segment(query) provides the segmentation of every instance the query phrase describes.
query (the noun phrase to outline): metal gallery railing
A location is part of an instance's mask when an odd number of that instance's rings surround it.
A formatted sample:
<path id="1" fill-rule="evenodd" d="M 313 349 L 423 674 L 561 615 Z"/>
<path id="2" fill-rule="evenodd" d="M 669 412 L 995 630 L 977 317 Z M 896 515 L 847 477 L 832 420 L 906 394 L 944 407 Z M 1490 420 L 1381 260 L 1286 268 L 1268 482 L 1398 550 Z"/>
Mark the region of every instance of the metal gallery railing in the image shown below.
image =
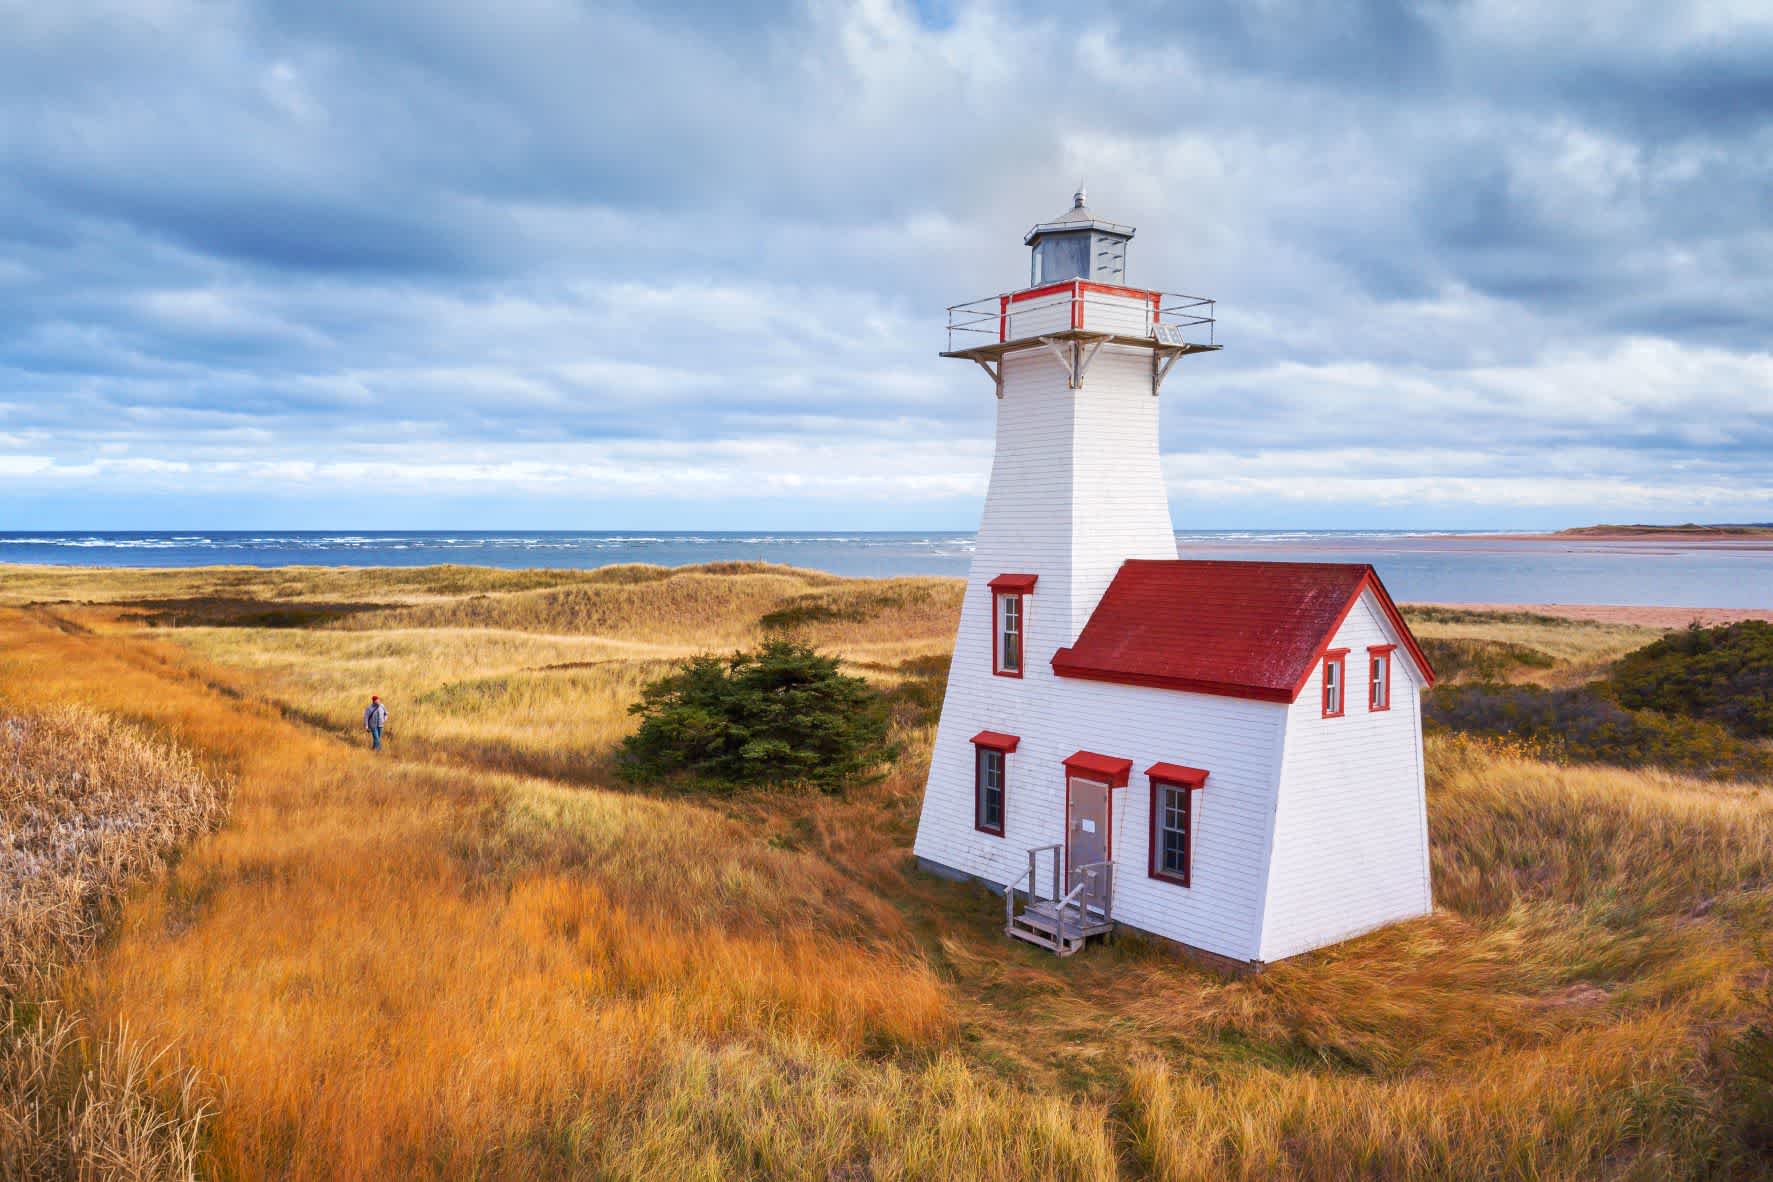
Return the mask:
<path id="1" fill-rule="evenodd" d="M 1167 345 L 1216 345 L 1215 300 L 1186 294 L 1126 288 L 1075 280 L 986 297 L 947 307 L 948 352 L 1035 336 L 1063 328 L 1088 329 L 1098 327 L 1123 335 L 1152 337 Z"/>

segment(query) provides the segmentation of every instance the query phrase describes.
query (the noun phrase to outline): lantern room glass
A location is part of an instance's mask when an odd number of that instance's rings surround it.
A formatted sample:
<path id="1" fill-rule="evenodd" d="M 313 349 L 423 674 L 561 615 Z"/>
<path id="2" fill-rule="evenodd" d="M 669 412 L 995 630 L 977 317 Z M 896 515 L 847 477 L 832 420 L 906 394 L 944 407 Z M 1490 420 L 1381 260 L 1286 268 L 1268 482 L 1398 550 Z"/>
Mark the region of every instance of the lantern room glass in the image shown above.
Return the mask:
<path id="1" fill-rule="evenodd" d="M 1038 240 L 1032 247 L 1030 286 L 1036 287 L 1078 279 L 1119 285 L 1124 283 L 1127 239 L 1123 236 L 1085 230 L 1047 234 Z"/>
<path id="2" fill-rule="evenodd" d="M 1050 235 L 1034 245 L 1032 257 L 1031 286 L 1037 286 L 1080 278 L 1089 278 L 1090 271 L 1091 234 L 1083 232 Z"/>

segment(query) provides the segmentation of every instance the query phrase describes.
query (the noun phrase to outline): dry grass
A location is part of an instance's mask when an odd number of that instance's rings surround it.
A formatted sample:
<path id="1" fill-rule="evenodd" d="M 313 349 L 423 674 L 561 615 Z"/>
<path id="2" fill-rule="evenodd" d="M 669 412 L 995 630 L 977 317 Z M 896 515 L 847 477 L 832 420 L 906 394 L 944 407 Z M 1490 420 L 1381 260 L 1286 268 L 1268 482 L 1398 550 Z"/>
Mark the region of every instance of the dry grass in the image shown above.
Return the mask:
<path id="1" fill-rule="evenodd" d="M 746 796 L 715 802 L 634 794 L 604 780 L 600 763 L 649 671 L 678 654 L 751 641 L 767 613 L 893 685 L 947 653 L 957 605 L 952 584 L 926 579 L 877 584 L 749 568 L 674 576 L 636 569 L 602 584 L 572 578 L 496 590 L 403 572 L 397 588 L 354 573 L 278 574 L 285 597 L 406 603 L 313 629 L 144 628 L 124 601 L 152 595 L 243 594 L 187 580 L 111 596 L 90 576 L 77 597 L 39 580 L 29 598 L 109 600 L 111 606 L 0 611 L 0 695 L 35 704 L 79 700 L 169 733 L 239 779 L 235 817 L 125 911 L 119 937 L 64 986 L 101 1023 L 127 1022 L 226 1084 L 208 1141 L 214 1173 L 227 1178 L 1324 1178 L 1748 1178 L 1758 1166 L 1732 1138 L 1718 1047 L 1766 1006 L 1773 802 L 1766 791 L 1636 772 L 1550 767 L 1504 751 L 1435 740 L 1428 746 L 1439 914 L 1236 980 L 1220 980 L 1130 936 L 1063 963 L 1002 938 L 989 896 L 913 872 L 907 858 L 930 734 L 916 716 L 905 721 L 906 757 L 887 779 L 837 798 Z M 1557 653 L 1563 676 L 1623 641 L 1538 621 L 1462 618 L 1433 626 Z M 393 700 L 395 749 L 387 760 L 342 745 L 371 686 Z M 509 771 L 537 765 L 571 772 L 572 783 Z"/>
<path id="2" fill-rule="evenodd" d="M 39 1000 L 56 992 L 58 975 L 91 949 L 127 890 L 156 871 L 188 840 L 218 823 L 227 808 L 226 784 L 198 767 L 189 755 L 89 710 L 65 706 L 40 714 L 0 715 L 0 994 L 9 1006 L 0 1035 L 0 1178 L 170 1180 L 195 1178 L 206 1106 L 194 1068 L 176 1068 L 120 1024 L 96 1039 L 86 1036 L 82 1020 Z"/>
<path id="3" fill-rule="evenodd" d="M 1462 642 L 1480 650 L 1513 645 L 1552 658 L 1556 664 L 1546 668 L 1521 667 L 1512 679 L 1560 688 L 1591 680 L 1611 662 L 1663 635 L 1665 630 L 1641 625 L 1561 618 L 1528 611 L 1500 611 L 1405 604 L 1403 611 L 1418 639 Z"/>
<path id="4" fill-rule="evenodd" d="M 187 840 L 218 823 L 228 807 L 225 783 L 199 769 L 189 755 L 86 709 L 65 707 L 40 714 L 0 715 L 0 996 L 37 996 L 55 969 L 84 953 L 96 939 L 106 914 L 136 880 L 154 871 Z"/>
<path id="5" fill-rule="evenodd" d="M 195 1068 L 170 1068 L 165 1051 L 153 1051 L 121 1025 L 95 1040 L 85 1036 L 78 1020 L 59 1014 L 24 1015 L 14 1009 L 0 1038 L 0 1178 L 24 1180 L 77 1180 L 81 1182 L 185 1182 L 199 1178 L 203 1129 L 211 1108 Z"/>

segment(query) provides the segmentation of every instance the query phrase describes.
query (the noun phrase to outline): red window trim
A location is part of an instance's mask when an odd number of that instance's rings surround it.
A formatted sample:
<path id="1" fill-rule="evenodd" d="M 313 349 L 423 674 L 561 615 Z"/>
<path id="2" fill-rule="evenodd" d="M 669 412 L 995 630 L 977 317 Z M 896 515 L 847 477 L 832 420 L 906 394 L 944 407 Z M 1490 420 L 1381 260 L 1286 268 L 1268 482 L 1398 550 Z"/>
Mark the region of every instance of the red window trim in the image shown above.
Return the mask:
<path id="1" fill-rule="evenodd" d="M 1210 773 L 1206 770 L 1187 766 L 1162 762 L 1154 763 L 1145 773 L 1148 777 L 1172 784 L 1192 789 L 1203 788 Z"/>
<path id="2" fill-rule="evenodd" d="M 1203 787 L 1208 774 L 1205 770 L 1160 763 L 1148 770 L 1150 789 L 1148 878 L 1187 888 L 1191 885 L 1195 831 L 1193 793 Z M 1159 856 L 1159 822 L 1161 795 L 1164 788 L 1183 790 L 1186 842 L 1183 873 L 1179 875 L 1162 869 Z"/>
<path id="3" fill-rule="evenodd" d="M 1346 713 L 1347 693 L 1347 666 L 1346 658 L 1350 650 L 1344 648 L 1327 650 L 1323 655 L 1322 667 L 1326 679 L 1329 665 L 1337 662 L 1340 666 L 1338 685 L 1339 689 L 1339 708 L 1333 712 L 1328 707 L 1327 679 L 1320 687 L 1320 704 L 1322 708 L 1322 717 L 1327 718 L 1343 717 Z"/>
<path id="4" fill-rule="evenodd" d="M 1392 670 L 1394 662 L 1393 655 L 1398 646 L 1394 644 L 1368 646 L 1368 672 L 1369 688 L 1367 698 L 1368 712 L 1385 712 L 1391 709 L 1391 692 Z M 1385 676 L 1384 705 L 1376 707 L 1372 705 L 1372 659 L 1380 654 L 1386 658 L 1384 666 Z"/>
<path id="5" fill-rule="evenodd" d="M 1031 590 L 1038 576 L 1032 575 L 1001 575 L 987 583 L 991 596 L 991 651 L 992 671 L 995 676 L 1023 679 L 1028 661 L 1028 627 L 1027 592 Z M 1012 670 L 1001 667 L 1000 601 L 1003 597 L 1017 600 L 1020 628 L 1019 639 L 1020 649 L 1018 666 Z"/>
<path id="6" fill-rule="evenodd" d="M 974 779 L 975 830 L 993 836 L 1003 838 L 1007 822 L 1008 773 L 1008 754 L 1016 750 L 1019 743 L 1019 737 L 986 730 L 973 737 L 975 752 L 973 763 Z M 982 816 L 983 788 L 980 778 L 981 761 L 979 757 L 980 750 L 996 750 L 1002 761 L 1002 781 L 1000 787 L 999 823 L 995 828 L 984 824 Z"/>
<path id="7" fill-rule="evenodd" d="M 969 740 L 973 745 L 987 747 L 1009 753 L 1016 751 L 1019 745 L 1019 736 L 988 730 L 983 730 Z"/>

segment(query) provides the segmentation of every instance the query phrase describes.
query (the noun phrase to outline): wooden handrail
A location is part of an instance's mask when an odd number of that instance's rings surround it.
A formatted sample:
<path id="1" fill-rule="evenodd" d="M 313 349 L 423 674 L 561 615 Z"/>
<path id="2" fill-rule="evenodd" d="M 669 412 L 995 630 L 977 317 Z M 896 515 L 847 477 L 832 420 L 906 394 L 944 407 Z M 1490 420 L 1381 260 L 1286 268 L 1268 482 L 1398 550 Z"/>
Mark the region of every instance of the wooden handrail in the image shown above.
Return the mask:
<path id="1" fill-rule="evenodd" d="M 1017 885 L 1025 881 L 1030 881 L 1031 870 L 1025 873 L 1017 879 L 1007 885 L 1005 890 L 1006 910 L 1006 926 L 1014 922 L 1014 896 Z"/>

